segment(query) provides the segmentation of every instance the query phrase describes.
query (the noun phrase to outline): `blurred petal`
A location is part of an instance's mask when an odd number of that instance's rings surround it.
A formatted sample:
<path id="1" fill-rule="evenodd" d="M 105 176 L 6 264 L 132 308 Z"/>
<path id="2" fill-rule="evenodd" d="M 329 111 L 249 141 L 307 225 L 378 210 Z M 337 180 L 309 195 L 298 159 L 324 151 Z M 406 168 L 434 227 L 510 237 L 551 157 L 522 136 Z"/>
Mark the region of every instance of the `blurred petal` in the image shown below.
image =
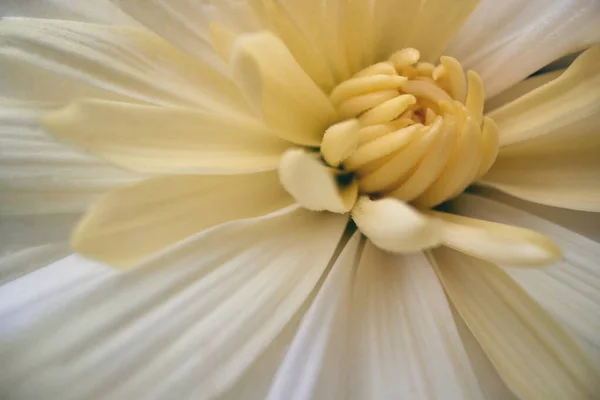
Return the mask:
<path id="1" fill-rule="evenodd" d="M 352 323 L 348 330 L 350 337 L 346 351 L 351 357 L 344 364 L 353 373 L 349 378 L 348 389 L 351 398 L 367 399 L 409 398 L 417 400 L 434 398 L 438 399 L 479 399 L 483 397 L 455 326 L 447 299 L 430 263 L 423 254 L 397 255 L 385 253 L 368 242 L 362 254 L 353 282 Z"/>
<path id="2" fill-rule="evenodd" d="M 36 75 L 26 84 L 19 79 L 22 65 L 55 75 L 67 81 L 80 82 L 125 96 L 130 99 L 156 104 L 192 105 L 212 110 L 247 110 L 240 93 L 231 81 L 145 30 L 125 27 L 114 27 L 78 22 L 20 18 L 11 18 L 0 21 L 0 63 L 4 80 L 15 83 L 12 90 L 23 97 L 37 81 Z"/>
<path id="3" fill-rule="evenodd" d="M 439 245 L 442 240 L 442 231 L 438 221 L 421 213 L 412 207 L 402 202 L 392 198 L 387 198 L 376 200 L 371 200 L 366 196 L 361 196 L 352 211 L 352 218 L 361 232 L 366 236 L 378 247 L 388 251 L 400 253 L 417 251 Z"/>
<path id="4" fill-rule="evenodd" d="M 0 287 L 4 284 L 52 263 L 70 254 L 70 250 L 66 242 L 60 243 L 51 243 L 23 249 L 0 257 Z M 4 222 L 0 219 L 0 227 L 4 230 Z M 2 238 L 4 242 L 6 236 L 2 235 Z"/>
<path id="5" fill-rule="evenodd" d="M 168 41 L 175 46 L 191 54 L 215 70 L 221 70 L 225 74 L 225 66 L 218 58 L 211 45 L 209 26 L 211 22 L 216 22 L 237 33 L 248 32 L 258 30 L 259 26 L 249 5 L 245 1 L 227 0 L 194 1 L 188 0 L 111 0 L 119 7 L 133 18 Z"/>
<path id="6" fill-rule="evenodd" d="M 277 137 L 265 126 L 253 119 L 236 114 L 219 114 L 183 108 L 163 107 L 85 99 L 77 101 L 60 110 L 48 113 L 43 119 L 45 128 L 59 138 L 70 142 L 126 169 L 147 173 L 241 173 L 277 169 L 280 157 L 290 145 Z"/>
<path id="7" fill-rule="evenodd" d="M 130 267 L 152 254 L 180 240 L 211 227 L 234 220 L 258 217 L 281 209 L 292 204 L 293 200 L 280 185 L 277 173 L 273 171 L 244 175 L 214 176 L 186 175 L 151 178 L 140 183 L 114 190 L 95 203 L 80 222 L 72 237 L 72 245 L 77 252 L 122 268 Z"/>
<path id="8" fill-rule="evenodd" d="M 515 196 L 539 203 L 584 211 L 600 211 L 600 159 L 598 155 L 600 143 L 600 72 L 597 67 L 600 62 L 600 46 L 595 46 L 578 57 L 564 74 L 555 80 L 496 110 L 489 115 L 499 126 L 501 149 L 497 160 L 491 169 L 482 179 L 483 184 L 492 186 Z"/>
<path id="9" fill-rule="evenodd" d="M 53 141 L 40 129 L 38 122 L 44 110 L 35 105 L 3 104 L 0 110 L 0 215 L 77 214 L 84 210 L 101 195 L 113 188 L 137 180 L 139 176 L 110 166 L 100 160 Z M 73 218 L 66 215 L 67 220 Z"/>
<path id="10" fill-rule="evenodd" d="M 131 271 L 111 277 L 69 303 L 68 307 L 53 313 L 4 349 L 10 368 L 1 371 L 10 395 L 53 398 L 92 398 L 100 395 L 118 398 L 162 398 L 176 394 L 181 398 L 210 398 L 227 390 L 261 354 L 286 326 L 315 288 L 334 251 L 347 221 L 343 216 L 290 210 L 267 217 L 235 222 L 196 236 Z"/>
<path id="11" fill-rule="evenodd" d="M 543 398 L 585 399 L 593 396 L 597 376 L 590 361 L 568 332 L 522 289 L 507 273 L 497 266 L 468 256 L 446 247 L 431 250 L 432 261 L 447 293 L 461 316 L 507 385 L 519 398 L 532 400 Z"/>
<path id="12" fill-rule="evenodd" d="M 494 0 L 482 0 L 464 26 L 459 34 L 452 42 L 446 53 L 455 57 L 467 68 L 473 69 L 479 73 L 483 79 L 487 97 L 492 97 L 555 60 L 567 54 L 586 48 L 600 40 L 600 25 L 597 18 L 600 11 L 600 3 L 595 0 L 576 0 L 560 1 L 549 3 L 544 0 L 507 0 L 500 3 Z"/>
<path id="13" fill-rule="evenodd" d="M 84 21 L 106 24 L 123 25 L 121 24 L 131 25 L 133 21 L 112 4 L 110 0 L 96 0 L 88 2 L 83 2 L 79 0 L 8 0 L 1 5 L 0 10 L 0 17 L 25 17 L 67 20 Z"/>
<path id="14" fill-rule="evenodd" d="M 281 39 L 268 31 L 240 36 L 234 46 L 231 61 L 234 78 L 241 88 L 252 107 L 279 136 L 294 143 L 309 146 L 319 146 L 325 130 L 336 120 L 336 112 L 328 98 L 298 64 Z"/>
<path id="15" fill-rule="evenodd" d="M 600 244 L 565 228 L 531 214 L 514 207 L 477 196 L 469 195 L 462 195 L 451 203 L 451 211 L 478 218 L 519 226 L 538 231 L 547 235 L 555 241 L 563 251 L 564 260 L 544 269 L 507 269 L 511 276 L 536 300 L 550 313 L 569 328 L 576 336 L 600 368 L 600 337 L 597 333 L 600 329 L 600 266 Z M 587 227 L 586 232 L 595 231 L 594 236 L 598 237 L 598 214 L 586 213 L 590 222 L 595 223 L 595 227 Z M 575 227 L 575 220 L 569 220 L 566 227 Z M 561 223 L 574 212 L 561 216 Z M 542 214 L 557 216 L 554 212 Z M 582 221 L 585 217 L 580 215 L 578 220 Z"/>

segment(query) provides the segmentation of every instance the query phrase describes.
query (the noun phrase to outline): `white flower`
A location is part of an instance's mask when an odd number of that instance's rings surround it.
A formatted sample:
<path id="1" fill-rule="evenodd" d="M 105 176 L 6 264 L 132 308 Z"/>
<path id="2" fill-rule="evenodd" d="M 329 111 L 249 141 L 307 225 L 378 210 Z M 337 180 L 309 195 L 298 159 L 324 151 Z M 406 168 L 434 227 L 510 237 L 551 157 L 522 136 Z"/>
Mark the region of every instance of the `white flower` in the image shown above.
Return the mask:
<path id="1" fill-rule="evenodd" d="M 398 398 L 584 399 L 594 397 L 600 362 L 600 290 L 598 228 L 600 205 L 600 45 L 600 4 L 596 1 L 534 2 L 355 0 L 220 0 L 123 0 L 84 6 L 75 1 L 26 1 L 1 6 L 0 37 L 0 145 L 0 204 L 3 257 L 0 262 L 3 332 L 1 390 L 10 399 L 167 398 L 375 399 Z M 561 66 L 527 77 L 563 55 L 583 51 L 565 72 Z M 77 253 L 127 271 L 109 268 L 70 253 L 66 241 L 72 228 L 71 245 Z"/>

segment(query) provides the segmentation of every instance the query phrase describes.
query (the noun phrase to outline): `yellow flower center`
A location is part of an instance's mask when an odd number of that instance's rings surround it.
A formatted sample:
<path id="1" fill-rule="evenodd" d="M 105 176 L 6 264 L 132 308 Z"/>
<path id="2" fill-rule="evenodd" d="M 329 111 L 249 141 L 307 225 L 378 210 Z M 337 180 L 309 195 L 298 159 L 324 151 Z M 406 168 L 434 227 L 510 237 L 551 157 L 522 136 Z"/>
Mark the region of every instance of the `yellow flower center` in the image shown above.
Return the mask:
<path id="1" fill-rule="evenodd" d="M 492 166 L 498 151 L 498 131 L 492 120 L 483 116 L 484 93 L 480 77 L 471 70 L 466 76 L 460 63 L 452 57 L 441 57 L 439 65 L 419 61 L 420 55 L 416 49 L 406 48 L 395 53 L 386 61 L 372 65 L 335 87 L 329 95 L 342 120 L 327 128 L 320 150 L 322 157 L 329 166 L 336 168 L 339 184 L 347 189 L 352 184 L 357 192 L 372 197 L 390 197 L 425 208 L 433 207 L 461 193 L 465 188 L 484 174 Z"/>

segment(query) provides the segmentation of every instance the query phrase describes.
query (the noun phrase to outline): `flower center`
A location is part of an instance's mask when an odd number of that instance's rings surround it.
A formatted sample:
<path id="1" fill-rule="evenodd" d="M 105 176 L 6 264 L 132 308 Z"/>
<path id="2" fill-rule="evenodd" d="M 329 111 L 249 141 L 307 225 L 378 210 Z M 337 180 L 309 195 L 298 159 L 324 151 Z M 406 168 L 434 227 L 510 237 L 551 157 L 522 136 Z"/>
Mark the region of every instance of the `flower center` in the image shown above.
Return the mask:
<path id="1" fill-rule="evenodd" d="M 323 160 L 336 171 L 338 183 L 342 189 L 351 185 L 358 186 L 358 193 L 377 198 L 390 197 L 424 208 L 430 208 L 458 195 L 489 170 L 498 153 L 498 130 L 493 121 L 483 115 L 484 92 L 481 78 L 473 70 L 465 74 L 459 62 L 452 57 L 441 57 L 439 65 L 419 61 L 420 55 L 416 49 L 406 48 L 395 53 L 386 61 L 369 66 L 333 89 L 330 96 L 342 120 L 327 128 L 320 150 Z"/>

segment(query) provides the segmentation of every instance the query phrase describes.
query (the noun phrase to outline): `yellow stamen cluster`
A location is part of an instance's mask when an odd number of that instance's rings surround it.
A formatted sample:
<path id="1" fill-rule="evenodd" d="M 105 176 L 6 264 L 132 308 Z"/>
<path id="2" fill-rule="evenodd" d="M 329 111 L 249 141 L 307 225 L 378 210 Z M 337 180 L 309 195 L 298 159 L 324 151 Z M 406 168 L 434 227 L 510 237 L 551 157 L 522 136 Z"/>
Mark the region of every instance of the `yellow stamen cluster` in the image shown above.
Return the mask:
<path id="1" fill-rule="evenodd" d="M 409 48 L 396 52 L 386 61 L 372 65 L 335 87 L 329 97 L 337 108 L 342 121 L 332 126 L 327 130 L 321 152 L 328 165 L 339 169 L 340 174 L 350 175 L 357 180 L 360 193 L 378 197 L 391 197 L 423 207 L 433 207 L 461 193 L 467 186 L 487 172 L 495 160 L 498 149 L 498 131 L 492 119 L 482 117 L 484 96 L 481 78 L 474 72 L 469 70 L 466 78 L 461 64 L 452 57 L 441 57 L 439 65 L 419 61 L 420 56 L 417 50 Z M 343 136 L 354 138 L 344 141 Z"/>

